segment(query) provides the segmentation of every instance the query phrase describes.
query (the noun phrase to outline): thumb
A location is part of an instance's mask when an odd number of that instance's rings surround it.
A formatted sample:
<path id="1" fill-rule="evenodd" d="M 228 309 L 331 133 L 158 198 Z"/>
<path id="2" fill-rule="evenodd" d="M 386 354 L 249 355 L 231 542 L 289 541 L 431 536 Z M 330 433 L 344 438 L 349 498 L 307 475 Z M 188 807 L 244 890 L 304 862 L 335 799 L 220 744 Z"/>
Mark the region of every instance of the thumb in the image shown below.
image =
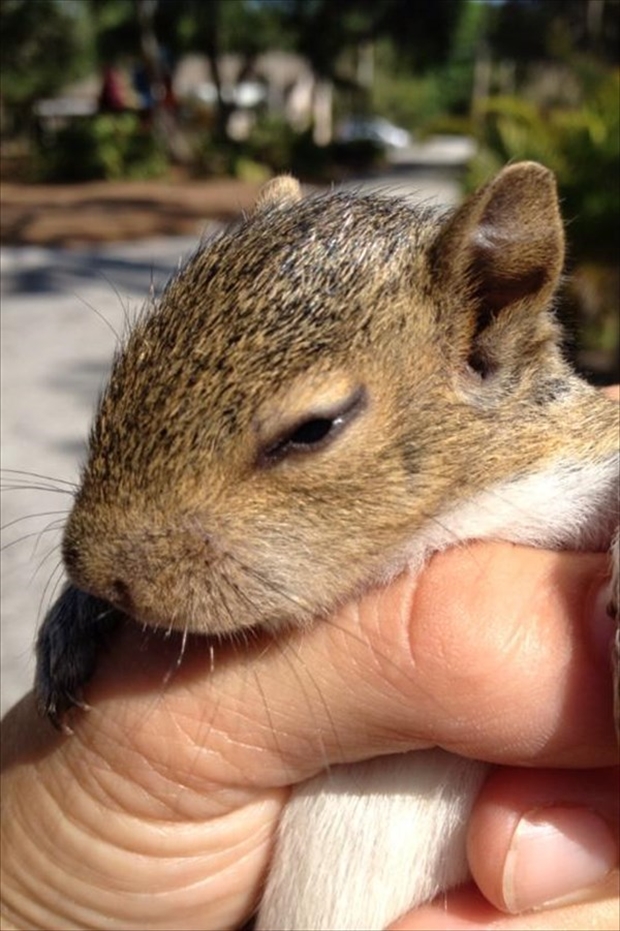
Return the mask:
<path id="1" fill-rule="evenodd" d="M 618 772 L 615 767 L 588 771 L 586 779 L 583 772 L 567 771 L 501 769 L 492 774 L 481 791 L 472 815 L 468 837 L 468 856 L 474 877 L 483 894 L 499 909 L 514 913 L 550 905 L 567 904 L 590 897 L 592 889 L 605 882 L 618 865 Z"/>

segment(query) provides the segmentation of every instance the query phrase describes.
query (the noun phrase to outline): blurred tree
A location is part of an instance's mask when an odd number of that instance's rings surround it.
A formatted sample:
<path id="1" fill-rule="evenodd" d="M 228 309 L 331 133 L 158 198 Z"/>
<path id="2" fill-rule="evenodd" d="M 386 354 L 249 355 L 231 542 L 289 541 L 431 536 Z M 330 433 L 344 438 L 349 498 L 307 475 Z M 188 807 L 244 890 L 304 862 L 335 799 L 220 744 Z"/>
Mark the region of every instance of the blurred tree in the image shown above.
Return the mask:
<path id="1" fill-rule="evenodd" d="M 414 3 L 406 0 L 339 0 L 336 11 L 333 0 L 262 0 L 279 12 L 296 50 L 308 60 L 323 87 L 333 85 L 348 94 L 348 110 L 370 111 L 373 97 L 374 47 L 379 41 L 387 42 L 394 53 L 391 57 L 396 67 L 408 72 L 423 72 L 444 62 L 449 55 L 452 35 L 469 0 L 418 0 Z"/>
<path id="2" fill-rule="evenodd" d="M 30 126 L 33 104 L 39 97 L 52 95 L 71 80 L 87 72 L 92 60 L 92 53 L 82 5 L 73 0 L 3 0 L 0 6 L 0 30 L 3 40 L 0 61 L 0 90 L 4 113 L 10 132 L 20 132 Z"/>
<path id="3" fill-rule="evenodd" d="M 318 75 L 334 78 L 340 56 L 345 49 L 384 37 L 391 40 L 401 59 L 412 69 L 420 71 L 445 61 L 451 45 L 451 38 L 466 0 L 417 0 L 413 3 L 409 0 L 338 0 L 337 11 L 332 0 L 264 0 L 265 3 L 281 11 L 283 21 L 293 35 L 296 49 L 308 58 Z"/>
<path id="4" fill-rule="evenodd" d="M 408 0 L 388 0 L 384 3 L 377 4 L 369 0 L 364 0 L 364 6 L 371 9 L 378 7 L 380 12 L 376 28 L 376 34 L 388 36 L 402 59 L 415 72 L 421 72 L 433 69 L 445 63 L 451 55 L 455 36 L 470 0 L 417 0 L 413 3 Z M 351 5 L 355 7 L 355 1 L 351 0 Z"/>
<path id="5" fill-rule="evenodd" d="M 83 5 L 87 7 L 94 36 L 94 45 L 99 68 L 139 55 L 139 25 L 134 0 L 82 0 Z"/>
<path id="6" fill-rule="evenodd" d="M 174 161 L 181 162 L 188 160 L 189 152 L 182 135 L 174 109 L 170 104 L 170 76 L 166 58 L 167 49 L 161 48 L 155 19 L 161 5 L 159 0 L 87 0 L 96 53 L 98 69 L 102 70 L 119 63 L 134 63 L 134 91 L 138 98 L 138 104 L 149 118 L 149 122 L 144 122 L 143 130 L 150 128 L 156 140 Z M 136 73 L 141 86 L 136 88 Z M 168 7 L 177 5 L 168 3 Z"/>
<path id="7" fill-rule="evenodd" d="M 181 134 L 172 92 L 172 78 L 171 69 L 164 59 L 164 54 L 157 37 L 155 21 L 155 17 L 158 7 L 158 0 L 134 0 L 134 10 L 138 28 L 140 53 L 143 71 L 147 84 L 147 99 L 149 103 L 153 129 L 174 160 L 181 163 L 189 159 L 190 151 Z"/>
<path id="8" fill-rule="evenodd" d="M 208 57 L 212 77 L 216 92 L 215 134 L 220 141 L 225 141 L 227 124 L 235 104 L 225 92 L 221 74 L 221 59 L 224 54 L 234 53 L 240 56 L 240 66 L 237 78 L 238 84 L 249 78 L 258 55 L 274 48 L 290 47 L 290 26 L 283 19 L 279 5 L 271 0 L 207 0 L 176 0 L 175 3 L 159 2 L 155 14 L 155 25 L 159 35 L 166 37 L 166 46 L 176 55 L 190 51 L 200 51 Z"/>
<path id="9" fill-rule="evenodd" d="M 487 35 L 490 9 L 488 4 L 476 3 L 470 0 L 460 7 L 457 18 L 448 40 L 448 51 L 447 60 L 438 69 L 434 69 L 437 78 L 442 108 L 447 112 L 460 115 L 475 114 L 481 99 L 488 95 L 490 79 L 490 53 Z"/>
<path id="10" fill-rule="evenodd" d="M 576 53 L 590 53 L 611 64 L 620 64 L 620 0 L 507 0 L 495 7 L 490 37 L 496 55 L 514 60 L 523 66 L 539 60 L 566 60 Z"/>

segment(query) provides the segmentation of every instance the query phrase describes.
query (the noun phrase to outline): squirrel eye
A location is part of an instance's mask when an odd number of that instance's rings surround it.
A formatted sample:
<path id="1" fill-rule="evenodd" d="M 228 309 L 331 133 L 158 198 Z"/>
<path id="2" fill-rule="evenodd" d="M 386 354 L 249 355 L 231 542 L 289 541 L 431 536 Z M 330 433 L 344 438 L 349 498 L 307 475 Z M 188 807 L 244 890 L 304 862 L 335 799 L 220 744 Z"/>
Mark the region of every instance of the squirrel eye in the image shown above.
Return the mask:
<path id="1" fill-rule="evenodd" d="M 316 452 L 329 444 L 365 407 L 366 393 L 363 388 L 359 388 L 341 405 L 336 410 L 315 415 L 299 421 L 265 446 L 260 453 L 258 459 L 259 465 L 269 466 L 291 455 Z"/>
<path id="2" fill-rule="evenodd" d="M 287 444 L 295 446 L 312 446 L 324 440 L 343 418 L 337 417 L 335 418 L 316 418 L 307 420 L 298 426 L 288 437 Z"/>

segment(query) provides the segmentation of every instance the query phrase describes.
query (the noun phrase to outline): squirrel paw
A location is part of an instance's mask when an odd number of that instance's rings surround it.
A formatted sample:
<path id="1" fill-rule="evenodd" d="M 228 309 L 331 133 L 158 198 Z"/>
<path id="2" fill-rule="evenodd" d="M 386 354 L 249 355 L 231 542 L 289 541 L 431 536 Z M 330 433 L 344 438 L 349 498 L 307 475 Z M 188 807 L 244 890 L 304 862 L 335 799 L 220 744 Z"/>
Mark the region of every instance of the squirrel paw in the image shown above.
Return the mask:
<path id="1" fill-rule="evenodd" d="M 122 615 L 107 603 L 84 593 L 68 584 L 47 614 L 37 636 L 36 653 L 35 693 L 39 712 L 48 717 L 55 728 L 71 734 L 71 730 L 65 721 L 66 714 L 74 707 L 87 711 L 88 705 L 83 701 L 82 690 L 94 671 L 98 652 L 104 640 L 120 619 Z"/>

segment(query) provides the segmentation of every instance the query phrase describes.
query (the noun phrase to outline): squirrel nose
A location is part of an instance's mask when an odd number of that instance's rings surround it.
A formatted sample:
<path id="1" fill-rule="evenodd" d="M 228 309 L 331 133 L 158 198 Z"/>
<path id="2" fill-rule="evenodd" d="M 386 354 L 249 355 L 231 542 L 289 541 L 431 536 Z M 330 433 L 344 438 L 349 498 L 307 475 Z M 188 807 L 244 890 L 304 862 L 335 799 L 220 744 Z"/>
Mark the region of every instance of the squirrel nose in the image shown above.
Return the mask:
<path id="1" fill-rule="evenodd" d="M 77 587 L 110 602 L 125 613 L 131 614 L 134 604 L 129 583 L 121 578 L 113 575 L 107 576 L 99 572 L 93 572 L 88 555 L 88 551 L 84 552 L 81 547 L 66 539 L 63 543 L 63 561 L 68 575 Z"/>
<path id="2" fill-rule="evenodd" d="M 134 612 L 134 602 L 131 593 L 131 588 L 125 581 L 119 578 L 114 578 L 110 584 L 110 601 L 123 612 L 130 615 Z"/>
<path id="3" fill-rule="evenodd" d="M 207 573 L 217 558 L 211 535 L 202 529 L 197 532 L 184 526 L 159 525 L 155 516 L 148 522 L 131 515 L 122 526 L 93 521 L 90 513 L 84 517 L 79 507 L 69 517 L 62 546 L 64 564 L 69 578 L 78 589 L 109 603 L 131 617 L 155 624 L 161 620 L 179 613 L 190 579 Z M 94 533 L 92 527 L 103 526 Z"/>

